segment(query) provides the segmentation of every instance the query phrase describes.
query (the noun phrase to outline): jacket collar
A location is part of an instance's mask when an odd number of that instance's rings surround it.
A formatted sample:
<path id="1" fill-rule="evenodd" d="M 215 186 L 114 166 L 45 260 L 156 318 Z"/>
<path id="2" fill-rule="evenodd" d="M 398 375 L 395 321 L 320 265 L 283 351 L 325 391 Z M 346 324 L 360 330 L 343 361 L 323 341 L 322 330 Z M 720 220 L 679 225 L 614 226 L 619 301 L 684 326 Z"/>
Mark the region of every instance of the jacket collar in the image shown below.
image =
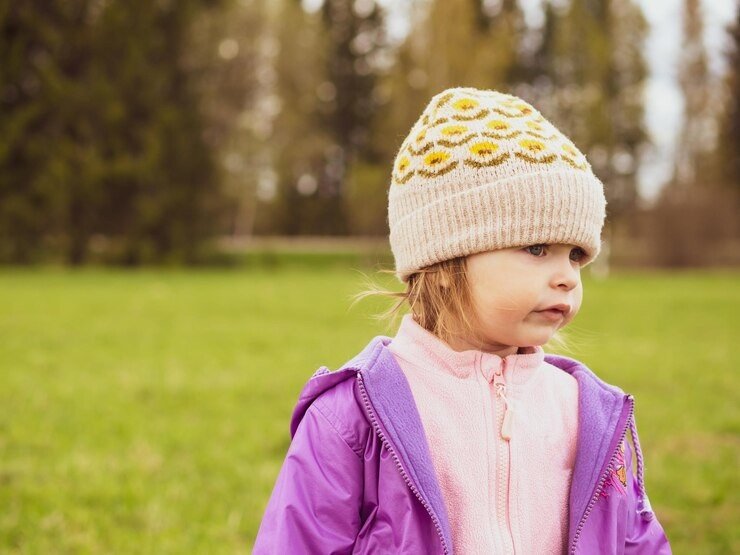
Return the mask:
<path id="1" fill-rule="evenodd" d="M 502 357 L 496 354 L 473 349 L 457 351 L 416 322 L 410 313 L 403 316 L 397 333 L 389 347 L 392 353 L 412 363 L 423 362 L 425 367 L 432 372 L 441 372 L 464 379 L 480 372 L 489 383 L 493 381 L 494 373 L 502 368 L 507 384 L 522 385 L 531 380 L 540 369 L 545 356 L 542 346 L 530 346 L 522 348 L 522 352 L 515 353 Z"/>

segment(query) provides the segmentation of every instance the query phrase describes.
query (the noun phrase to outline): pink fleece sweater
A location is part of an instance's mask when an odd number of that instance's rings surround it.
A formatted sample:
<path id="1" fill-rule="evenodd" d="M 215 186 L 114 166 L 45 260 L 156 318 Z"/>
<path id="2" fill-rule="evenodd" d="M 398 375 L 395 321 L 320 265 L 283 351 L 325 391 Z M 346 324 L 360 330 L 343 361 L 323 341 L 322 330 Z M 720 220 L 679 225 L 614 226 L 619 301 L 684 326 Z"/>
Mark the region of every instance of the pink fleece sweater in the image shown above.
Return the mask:
<path id="1" fill-rule="evenodd" d="M 567 551 L 568 497 L 575 458 L 578 430 L 578 385 L 574 377 L 545 362 L 543 347 L 528 347 L 506 357 L 475 350 L 457 351 L 416 323 L 410 314 L 405 316 L 389 348 L 408 380 L 427 438 L 431 455 L 451 523 L 454 552 L 461 554 L 561 554 Z"/>

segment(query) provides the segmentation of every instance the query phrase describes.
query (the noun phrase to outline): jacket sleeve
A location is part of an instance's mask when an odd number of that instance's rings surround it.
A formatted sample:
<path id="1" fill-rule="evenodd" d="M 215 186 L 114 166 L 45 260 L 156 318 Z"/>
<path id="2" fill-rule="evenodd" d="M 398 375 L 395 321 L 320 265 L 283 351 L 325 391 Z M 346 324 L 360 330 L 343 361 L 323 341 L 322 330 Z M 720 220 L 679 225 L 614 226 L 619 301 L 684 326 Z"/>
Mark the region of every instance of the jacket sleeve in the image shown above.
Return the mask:
<path id="1" fill-rule="evenodd" d="M 642 496 L 643 502 L 640 502 L 642 492 L 637 477 L 633 474 L 632 463 L 632 449 L 629 442 L 625 438 L 625 466 L 628 514 L 627 521 L 627 534 L 624 555 L 668 555 L 672 553 L 668 540 L 663 529 L 651 507 L 646 493 Z"/>
<path id="2" fill-rule="evenodd" d="M 337 423 L 314 402 L 297 428 L 273 489 L 258 532 L 253 550 L 253 555 L 274 554 L 332 554 L 351 553 L 361 525 L 360 511 L 363 487 L 363 467 L 361 455 L 355 452 L 340 435 Z"/>

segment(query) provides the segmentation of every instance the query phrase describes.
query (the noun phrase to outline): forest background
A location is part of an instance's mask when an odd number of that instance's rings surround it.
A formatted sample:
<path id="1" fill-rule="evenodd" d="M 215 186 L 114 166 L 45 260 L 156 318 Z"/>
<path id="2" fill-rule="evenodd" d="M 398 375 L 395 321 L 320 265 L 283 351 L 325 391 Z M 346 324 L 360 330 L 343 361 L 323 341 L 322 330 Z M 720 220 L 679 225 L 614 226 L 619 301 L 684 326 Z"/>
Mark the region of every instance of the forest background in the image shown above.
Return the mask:
<path id="1" fill-rule="evenodd" d="M 525 10 L 516 0 L 414 0 L 379 3 L 369 0 L 197 0 L 146 2 L 40 0 L 7 4 L 0 12 L 0 183 L 0 261 L 13 264 L 58 263 L 78 266 L 87 262 L 133 266 L 150 263 L 199 264 L 221 259 L 225 249 L 247 247 L 262 237 L 338 237 L 387 239 L 386 205 L 391 164 L 404 136 L 430 97 L 446 87 L 462 85 L 510 91 L 533 103 L 583 150 L 607 188 L 606 264 L 681 267 L 738 263 L 740 164 L 740 59 L 738 17 L 721 33 L 721 64 L 710 63 L 700 0 L 683 0 L 678 11 L 681 49 L 674 69 L 679 95 L 665 101 L 682 104 L 674 150 L 668 155 L 657 147 L 647 127 L 648 23 L 640 5 L 632 1 L 589 0 L 545 1 Z M 639 177 L 656 160 L 671 170 L 649 178 L 650 196 L 641 191 Z"/>

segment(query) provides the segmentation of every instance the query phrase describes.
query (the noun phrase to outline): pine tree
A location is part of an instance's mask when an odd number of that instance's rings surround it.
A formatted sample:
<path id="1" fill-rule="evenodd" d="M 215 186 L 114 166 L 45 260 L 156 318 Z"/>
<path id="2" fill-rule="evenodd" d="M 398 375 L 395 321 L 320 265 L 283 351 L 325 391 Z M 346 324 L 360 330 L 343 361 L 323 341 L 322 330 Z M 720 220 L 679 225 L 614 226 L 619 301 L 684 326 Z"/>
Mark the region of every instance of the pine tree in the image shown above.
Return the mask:
<path id="1" fill-rule="evenodd" d="M 3 30 L 0 55 L 6 94 L 2 100 L 0 172 L 4 183 L 0 190 L 0 256 L 10 261 L 28 261 L 37 256 L 48 238 L 70 265 L 87 261 L 96 237 L 116 240 L 114 259 L 131 264 L 168 258 L 189 261 L 196 259 L 202 240 L 211 233 L 214 216 L 212 200 L 218 195 L 211 152 L 203 139 L 203 122 L 190 72 L 183 64 L 192 21 L 212 2 L 193 0 L 174 3 L 137 2 L 35 1 L 8 4 L 0 14 L 0 25 Z"/>

